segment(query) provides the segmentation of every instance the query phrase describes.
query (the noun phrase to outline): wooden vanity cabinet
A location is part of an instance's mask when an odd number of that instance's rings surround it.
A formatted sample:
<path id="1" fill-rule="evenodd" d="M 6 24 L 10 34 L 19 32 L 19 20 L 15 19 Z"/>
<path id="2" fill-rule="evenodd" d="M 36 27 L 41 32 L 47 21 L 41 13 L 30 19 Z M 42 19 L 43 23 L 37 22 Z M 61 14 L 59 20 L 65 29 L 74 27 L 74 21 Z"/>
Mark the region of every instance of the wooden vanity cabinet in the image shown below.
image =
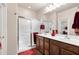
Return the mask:
<path id="1" fill-rule="evenodd" d="M 39 51 L 40 49 L 40 37 L 38 36 L 36 36 L 36 47 Z"/>
<path id="2" fill-rule="evenodd" d="M 55 40 L 51 39 L 50 42 L 50 54 L 54 55 L 52 54 L 56 55 L 54 54 L 59 55 L 78 55 L 79 53 L 79 47 L 66 43 Z"/>
<path id="3" fill-rule="evenodd" d="M 37 34 L 36 39 L 36 47 L 38 50 L 39 51 L 43 54 L 46 55 L 79 55 L 79 46 L 77 46 L 63 42 L 55 40 L 56 39 L 50 39 L 45 37 L 39 36 Z"/>
<path id="4" fill-rule="evenodd" d="M 45 55 L 49 55 L 50 47 L 49 49 L 50 45 L 49 42 L 50 44 L 50 39 L 46 38 L 44 38 L 44 53 Z"/>
<path id="5" fill-rule="evenodd" d="M 40 37 L 40 47 L 39 51 L 43 54 L 44 54 L 44 38 L 42 37 Z"/>
<path id="6" fill-rule="evenodd" d="M 51 40 L 50 40 L 50 55 L 59 55 L 59 47 L 56 45 L 52 43 L 55 41 Z"/>
<path id="7" fill-rule="evenodd" d="M 64 50 L 63 56 L 64 54 L 67 55 L 78 55 L 79 53 L 79 47 L 69 44 L 65 43 L 62 43 L 62 47 L 60 46 L 62 48 L 61 51 L 61 55 Z"/>
<path id="8" fill-rule="evenodd" d="M 61 49 L 61 53 L 59 54 L 64 55 L 76 55 L 76 54 L 70 51 L 63 49 Z"/>
<path id="9" fill-rule="evenodd" d="M 41 54 L 44 54 L 44 42 L 43 39 L 44 41 L 43 37 L 39 36 L 36 36 L 36 47 Z"/>

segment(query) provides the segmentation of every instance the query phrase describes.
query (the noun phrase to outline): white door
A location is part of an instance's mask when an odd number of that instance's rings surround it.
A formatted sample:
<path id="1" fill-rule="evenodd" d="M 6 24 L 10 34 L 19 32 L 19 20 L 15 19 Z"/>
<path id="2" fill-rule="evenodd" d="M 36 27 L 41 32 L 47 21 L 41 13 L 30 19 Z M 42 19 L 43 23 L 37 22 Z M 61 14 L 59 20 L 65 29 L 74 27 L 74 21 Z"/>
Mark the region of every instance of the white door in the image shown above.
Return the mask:
<path id="1" fill-rule="evenodd" d="M 19 18 L 19 51 L 23 51 L 28 49 L 28 48 L 31 44 L 31 22 L 28 20 L 23 18 Z"/>
<path id="2" fill-rule="evenodd" d="M 1 42 L 2 38 L 1 39 L 2 31 L 2 6 L 0 4 L 0 43 L 2 46 L 2 40 Z M 2 47 L 0 45 L 0 56 L 2 53 Z"/>
<path id="3" fill-rule="evenodd" d="M 5 4 L 0 4 L 0 44 L 1 42 L 0 54 L 6 55 L 7 53 L 7 8 Z"/>

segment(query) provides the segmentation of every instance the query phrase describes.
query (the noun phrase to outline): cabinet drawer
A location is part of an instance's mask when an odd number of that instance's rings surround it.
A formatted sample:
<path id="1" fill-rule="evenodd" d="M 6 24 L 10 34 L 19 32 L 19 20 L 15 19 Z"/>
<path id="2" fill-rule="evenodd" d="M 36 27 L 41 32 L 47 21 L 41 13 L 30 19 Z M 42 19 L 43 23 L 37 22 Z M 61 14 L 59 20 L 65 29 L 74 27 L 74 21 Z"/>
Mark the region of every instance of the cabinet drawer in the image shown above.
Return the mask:
<path id="1" fill-rule="evenodd" d="M 77 55 L 75 53 L 68 51 L 64 49 L 61 49 L 61 53 L 59 54 L 64 55 Z"/>
<path id="2" fill-rule="evenodd" d="M 43 40 L 41 41 L 40 39 L 40 47 L 43 48 L 43 43 L 44 45 Z"/>
<path id="3" fill-rule="evenodd" d="M 54 44 L 62 48 L 66 49 L 75 53 L 79 54 L 79 47 L 69 44 L 66 43 L 53 40 L 52 39 L 52 44 Z"/>
<path id="4" fill-rule="evenodd" d="M 43 53 L 44 49 L 44 40 L 42 39 L 40 39 L 40 52 Z"/>
<path id="5" fill-rule="evenodd" d="M 68 44 L 64 43 L 63 46 L 63 48 L 73 52 L 79 54 L 79 51 L 78 47 Z"/>
<path id="6" fill-rule="evenodd" d="M 45 43 L 44 41 L 45 48 L 44 46 L 45 50 L 49 50 L 49 39 L 46 39 L 45 37 Z"/>
<path id="7" fill-rule="evenodd" d="M 49 55 L 49 39 L 45 38 L 44 41 L 44 53 L 45 55 Z"/>
<path id="8" fill-rule="evenodd" d="M 49 42 L 49 39 L 47 38 L 45 38 L 45 42 Z"/>
<path id="9" fill-rule="evenodd" d="M 39 39 L 36 39 L 36 48 L 39 49 L 40 49 L 40 43 Z"/>
<path id="10" fill-rule="evenodd" d="M 59 47 L 53 44 L 52 43 L 50 40 L 50 55 L 59 55 Z"/>
<path id="11" fill-rule="evenodd" d="M 38 40 L 36 43 L 36 46 L 39 46 L 40 45 Z"/>
<path id="12" fill-rule="evenodd" d="M 51 44 L 53 44 L 60 47 L 63 47 L 63 43 L 60 42 L 55 40 L 50 40 Z"/>
<path id="13" fill-rule="evenodd" d="M 46 41 L 45 44 L 45 48 L 44 46 L 45 50 L 49 50 L 49 45 Z"/>

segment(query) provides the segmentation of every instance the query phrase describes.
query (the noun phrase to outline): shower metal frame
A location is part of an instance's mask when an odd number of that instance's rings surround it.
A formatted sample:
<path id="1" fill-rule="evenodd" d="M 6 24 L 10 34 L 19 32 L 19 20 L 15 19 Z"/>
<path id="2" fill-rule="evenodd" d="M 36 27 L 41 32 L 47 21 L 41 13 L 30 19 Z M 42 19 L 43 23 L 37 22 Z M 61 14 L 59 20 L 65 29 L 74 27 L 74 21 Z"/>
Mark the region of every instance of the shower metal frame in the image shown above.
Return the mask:
<path id="1" fill-rule="evenodd" d="M 22 16 L 18 16 L 17 23 L 17 36 L 18 48 L 19 51 L 19 19 L 22 18 L 27 20 L 28 19 L 29 19 L 30 22 L 32 20 L 28 18 L 26 18 Z M 30 47 L 32 47 L 32 32 L 31 30 L 30 36 L 31 40 L 30 38 Z M 30 24 L 30 29 L 32 29 L 32 21 Z"/>

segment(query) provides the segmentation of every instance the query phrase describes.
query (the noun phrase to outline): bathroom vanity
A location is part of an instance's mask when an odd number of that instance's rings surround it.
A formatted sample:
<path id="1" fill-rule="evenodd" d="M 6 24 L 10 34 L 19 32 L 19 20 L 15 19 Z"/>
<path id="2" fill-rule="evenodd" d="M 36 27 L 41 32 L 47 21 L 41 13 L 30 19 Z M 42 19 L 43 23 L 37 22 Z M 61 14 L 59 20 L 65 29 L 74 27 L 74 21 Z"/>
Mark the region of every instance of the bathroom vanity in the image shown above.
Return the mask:
<path id="1" fill-rule="evenodd" d="M 79 45 L 78 41 L 76 41 L 69 39 L 65 39 L 59 38 L 55 36 L 48 35 L 44 34 L 38 34 L 36 37 L 36 47 L 41 54 L 46 55 L 79 55 Z"/>

